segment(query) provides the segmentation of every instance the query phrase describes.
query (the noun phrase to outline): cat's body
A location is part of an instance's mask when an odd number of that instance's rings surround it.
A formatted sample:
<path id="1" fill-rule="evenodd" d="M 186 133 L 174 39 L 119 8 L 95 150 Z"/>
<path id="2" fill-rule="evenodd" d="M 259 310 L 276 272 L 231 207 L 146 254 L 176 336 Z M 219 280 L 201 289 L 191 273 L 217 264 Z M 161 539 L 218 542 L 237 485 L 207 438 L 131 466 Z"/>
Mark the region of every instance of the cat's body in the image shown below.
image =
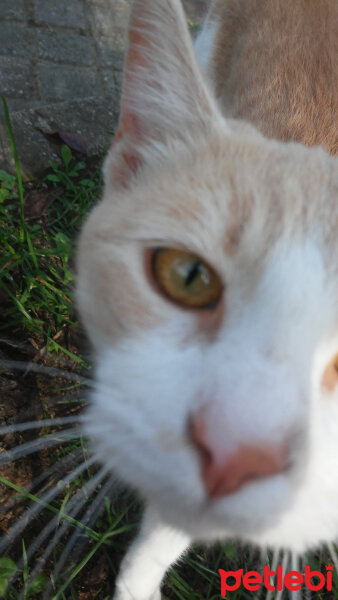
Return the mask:
<path id="1" fill-rule="evenodd" d="M 321 145 L 333 154 L 338 154 L 338 35 L 338 5 L 336 0 L 284 0 L 272 0 L 268 2 L 260 0 L 227 0 L 215 2 L 205 28 L 197 44 L 197 50 L 225 113 L 230 117 L 247 120 L 255 125 L 266 137 L 298 141 L 310 146 Z"/>
<path id="2" fill-rule="evenodd" d="M 338 350 L 338 253 L 337 162 L 322 149 L 265 139 L 253 126 L 225 118 L 220 109 L 254 122 L 270 137 L 301 140 L 308 144 L 320 142 L 334 153 L 337 148 L 337 133 L 324 106 L 313 121 L 315 133 L 310 134 L 312 120 L 305 117 L 304 128 L 282 127 L 283 115 L 276 115 L 284 78 L 267 99 L 263 81 L 258 76 L 255 94 L 250 95 L 250 77 L 254 78 L 251 47 L 247 49 L 250 68 L 236 83 L 221 67 L 227 16 L 240 28 L 251 19 L 239 14 L 242 2 L 219 3 L 229 7 L 220 24 L 215 21 L 216 9 L 198 43 L 209 66 L 209 77 L 222 104 L 218 105 L 204 81 L 196 61 L 178 0 L 135 0 L 119 130 L 105 166 L 105 194 L 85 226 L 79 242 L 77 298 L 80 311 L 96 353 L 97 392 L 93 395 L 88 430 L 97 457 L 143 495 L 148 505 L 142 529 L 122 565 L 115 598 L 119 600 L 148 600 L 159 597 L 159 586 L 166 569 L 193 541 L 233 536 L 265 545 L 284 546 L 300 551 L 338 537 L 338 481 L 335 475 L 338 459 L 338 387 L 334 359 Z M 187 252 L 195 257 L 192 270 L 172 270 Z M 337 15 L 336 5 L 329 0 L 320 4 Z M 298 0 L 288 7 L 306 10 L 304 0 Z M 256 1 L 249 5 L 260 10 L 270 3 Z M 262 63 L 257 62 L 257 72 L 265 74 Z M 232 86 L 233 107 L 229 98 L 229 80 Z M 236 43 L 246 45 L 242 32 Z M 204 293 L 211 302 L 199 302 Z M 242 83 L 247 91 L 244 99 L 241 93 Z"/>

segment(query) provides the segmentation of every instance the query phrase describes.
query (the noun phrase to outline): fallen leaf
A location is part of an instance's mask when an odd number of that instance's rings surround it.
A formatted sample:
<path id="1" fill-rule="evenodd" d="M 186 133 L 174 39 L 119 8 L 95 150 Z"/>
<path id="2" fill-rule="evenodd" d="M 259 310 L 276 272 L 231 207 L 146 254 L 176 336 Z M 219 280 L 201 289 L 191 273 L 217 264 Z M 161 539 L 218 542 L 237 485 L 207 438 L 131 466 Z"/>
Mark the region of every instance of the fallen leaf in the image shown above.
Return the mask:
<path id="1" fill-rule="evenodd" d="M 61 130 L 52 130 L 50 131 L 42 130 L 45 135 L 52 136 L 56 136 L 73 150 L 77 151 L 87 156 L 88 156 L 87 147 L 85 141 L 81 138 L 72 133 Z"/>
<path id="2" fill-rule="evenodd" d="M 32 190 L 28 192 L 25 196 L 24 201 L 24 205 L 25 219 L 30 220 L 40 218 L 55 200 L 59 196 L 63 193 L 64 189 L 61 185 L 51 190 L 44 189 L 42 190 Z"/>

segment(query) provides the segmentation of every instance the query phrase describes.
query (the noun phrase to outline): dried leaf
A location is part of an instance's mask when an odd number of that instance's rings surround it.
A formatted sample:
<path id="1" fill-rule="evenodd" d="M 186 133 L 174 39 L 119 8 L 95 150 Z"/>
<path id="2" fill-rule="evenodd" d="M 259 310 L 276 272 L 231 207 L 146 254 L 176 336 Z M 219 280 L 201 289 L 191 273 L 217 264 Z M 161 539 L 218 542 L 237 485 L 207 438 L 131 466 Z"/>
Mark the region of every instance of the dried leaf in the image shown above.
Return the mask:
<path id="1" fill-rule="evenodd" d="M 31 190 L 25 195 L 24 202 L 25 219 L 30 220 L 40 218 L 59 195 L 63 193 L 64 189 L 61 185 L 51 190 Z"/>
<path id="2" fill-rule="evenodd" d="M 87 156 L 88 154 L 86 144 L 84 140 L 78 136 L 69 132 L 62 130 L 54 130 L 48 131 L 44 130 L 43 133 L 50 136 L 57 136 L 63 142 L 68 145 L 71 149 L 81 153 Z"/>

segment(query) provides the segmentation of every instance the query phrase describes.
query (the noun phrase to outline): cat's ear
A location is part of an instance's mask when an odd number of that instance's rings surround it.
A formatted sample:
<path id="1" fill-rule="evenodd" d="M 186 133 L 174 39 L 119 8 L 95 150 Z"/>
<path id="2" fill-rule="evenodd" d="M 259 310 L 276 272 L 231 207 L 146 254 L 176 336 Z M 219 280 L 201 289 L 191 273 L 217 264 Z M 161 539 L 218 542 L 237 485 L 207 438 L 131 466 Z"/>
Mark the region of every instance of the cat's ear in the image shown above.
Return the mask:
<path id="1" fill-rule="evenodd" d="M 129 46 L 126 60 L 119 126 L 112 149 L 106 163 L 106 173 L 113 180 L 115 185 L 125 186 L 146 159 L 144 149 L 164 144 L 169 139 L 182 138 L 193 129 L 210 126 L 210 119 L 219 118 L 218 109 L 203 79 L 197 62 L 181 4 L 179 0 L 134 0 L 130 23 Z"/>

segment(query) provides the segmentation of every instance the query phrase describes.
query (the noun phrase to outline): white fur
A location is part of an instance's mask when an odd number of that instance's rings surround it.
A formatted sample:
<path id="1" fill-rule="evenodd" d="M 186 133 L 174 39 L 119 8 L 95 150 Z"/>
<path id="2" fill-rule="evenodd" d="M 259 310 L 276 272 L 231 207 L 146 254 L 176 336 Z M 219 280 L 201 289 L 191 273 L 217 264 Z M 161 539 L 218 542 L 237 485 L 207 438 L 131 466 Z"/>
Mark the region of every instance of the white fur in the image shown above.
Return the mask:
<path id="1" fill-rule="evenodd" d="M 169 566 L 184 552 L 190 541 L 189 537 L 181 532 L 163 523 L 152 508 L 148 507 L 144 516 L 140 533 L 130 548 L 128 553 L 122 564 L 116 585 L 114 600 L 134 600 L 136 596 L 138 600 L 160 600 L 161 595 L 159 589 L 162 579 Z"/>

